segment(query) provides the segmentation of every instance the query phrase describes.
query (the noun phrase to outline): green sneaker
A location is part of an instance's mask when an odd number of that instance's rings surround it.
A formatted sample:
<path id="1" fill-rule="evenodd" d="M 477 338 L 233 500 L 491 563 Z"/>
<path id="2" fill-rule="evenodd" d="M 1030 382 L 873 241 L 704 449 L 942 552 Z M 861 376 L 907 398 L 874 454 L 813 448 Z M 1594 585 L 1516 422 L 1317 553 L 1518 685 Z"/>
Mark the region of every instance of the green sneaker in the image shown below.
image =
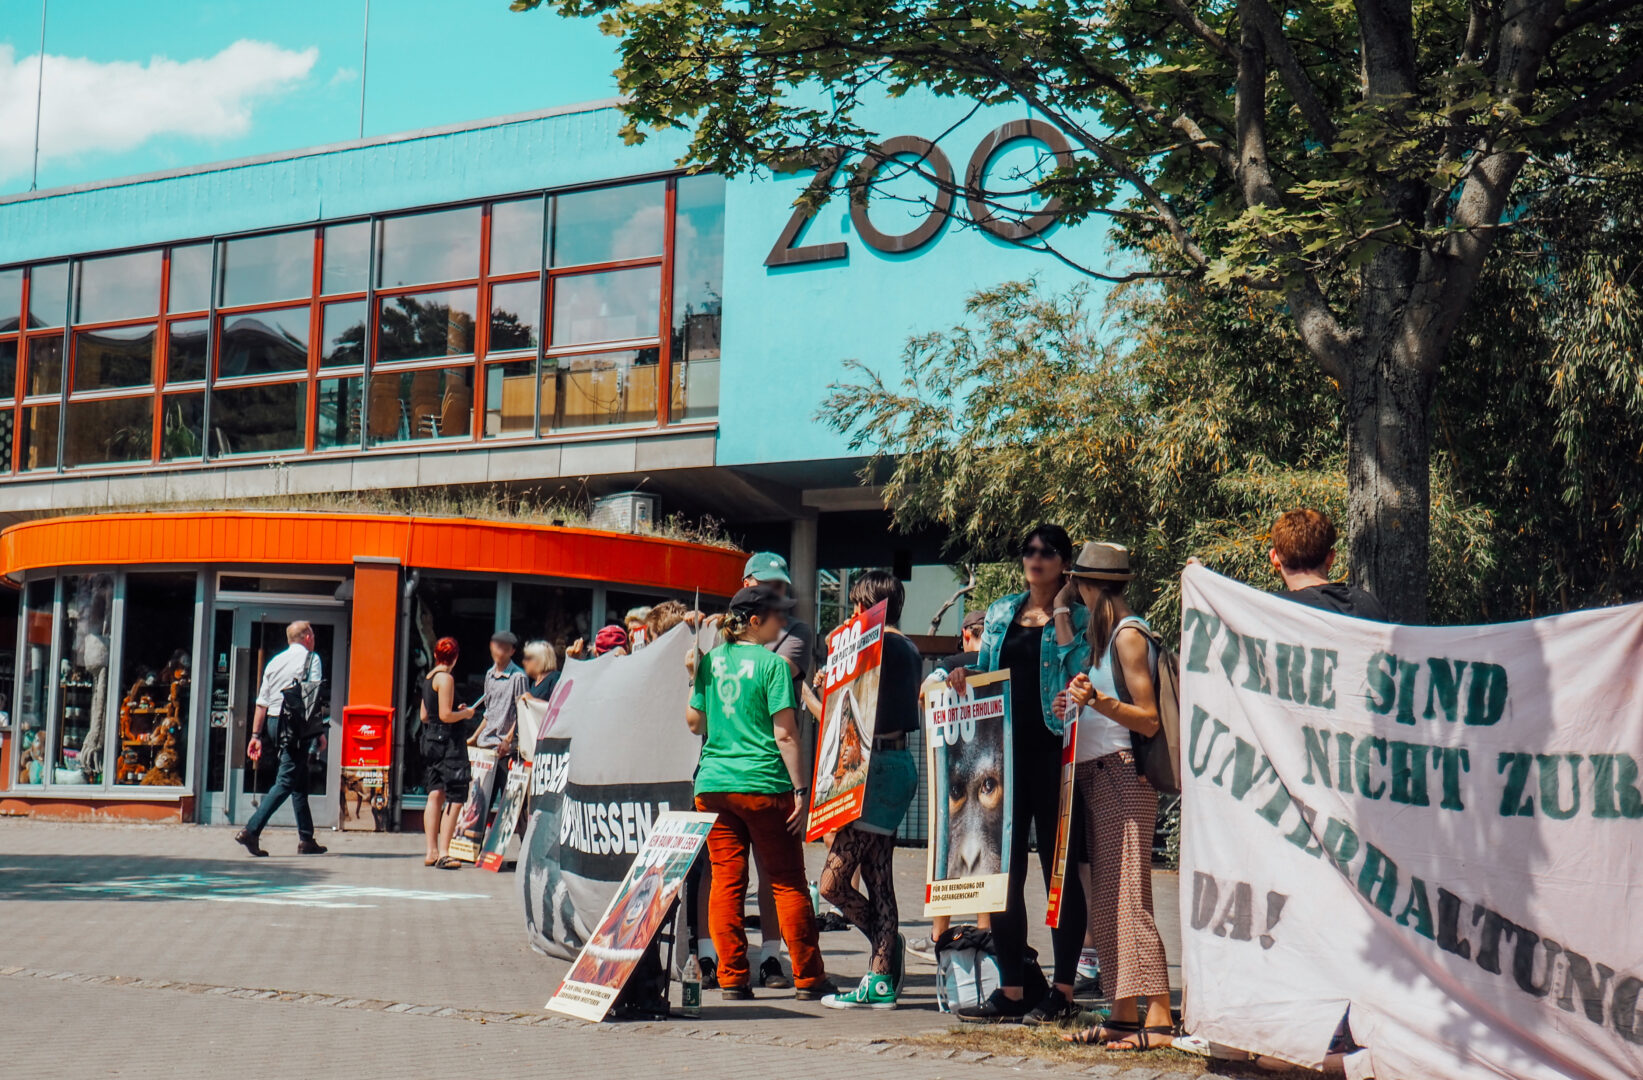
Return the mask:
<path id="1" fill-rule="evenodd" d="M 859 1008 L 879 1010 L 891 1010 L 897 1008 L 897 994 L 889 975 L 868 973 L 855 990 L 826 996 L 822 1000 L 823 1006 L 841 1010 Z"/>

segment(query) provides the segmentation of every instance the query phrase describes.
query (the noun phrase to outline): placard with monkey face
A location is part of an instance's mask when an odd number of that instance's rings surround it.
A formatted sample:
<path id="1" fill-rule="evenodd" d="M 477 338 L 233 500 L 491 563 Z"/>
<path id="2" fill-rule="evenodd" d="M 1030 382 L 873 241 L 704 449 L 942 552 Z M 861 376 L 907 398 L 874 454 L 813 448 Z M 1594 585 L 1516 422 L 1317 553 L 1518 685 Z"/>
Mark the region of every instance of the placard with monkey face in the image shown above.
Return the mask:
<path id="1" fill-rule="evenodd" d="M 941 683 L 926 689 L 923 701 L 929 763 L 930 817 L 925 915 L 966 914 L 1004 909 L 1009 875 L 1013 769 L 1008 670 L 970 675 L 963 696 Z"/>

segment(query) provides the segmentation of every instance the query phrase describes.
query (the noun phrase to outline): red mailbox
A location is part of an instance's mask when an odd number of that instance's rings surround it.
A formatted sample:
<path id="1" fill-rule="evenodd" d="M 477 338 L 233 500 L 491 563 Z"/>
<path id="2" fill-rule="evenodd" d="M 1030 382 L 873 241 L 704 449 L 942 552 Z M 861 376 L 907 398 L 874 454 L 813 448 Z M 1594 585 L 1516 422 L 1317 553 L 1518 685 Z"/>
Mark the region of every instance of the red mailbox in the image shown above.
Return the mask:
<path id="1" fill-rule="evenodd" d="M 342 782 L 339 829 L 383 831 L 386 821 L 388 778 L 392 756 L 393 710 L 387 706 L 351 705 L 343 709 L 342 754 L 341 766 Z"/>
<path id="2" fill-rule="evenodd" d="M 343 709 L 342 768 L 387 770 L 391 760 L 393 710 L 385 706 L 363 705 L 349 705 Z"/>

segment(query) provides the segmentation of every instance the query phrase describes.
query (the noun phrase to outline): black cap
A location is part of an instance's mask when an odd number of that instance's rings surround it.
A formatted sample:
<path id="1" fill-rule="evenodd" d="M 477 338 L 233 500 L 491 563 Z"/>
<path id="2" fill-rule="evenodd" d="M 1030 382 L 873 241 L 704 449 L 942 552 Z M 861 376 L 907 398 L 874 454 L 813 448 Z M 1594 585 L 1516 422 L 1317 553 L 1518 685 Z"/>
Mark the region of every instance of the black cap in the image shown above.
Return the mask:
<path id="1" fill-rule="evenodd" d="M 966 613 L 963 617 L 961 625 L 962 629 L 978 628 L 983 626 L 985 622 L 985 612 L 980 610 L 974 610 Z"/>
<path id="2" fill-rule="evenodd" d="M 518 637 L 510 631 L 502 630 L 493 634 L 490 639 L 490 643 L 503 645 L 511 649 L 517 649 L 518 643 Z"/>
<path id="3" fill-rule="evenodd" d="M 762 584 L 740 589 L 733 597 L 730 604 L 731 610 L 744 615 L 752 615 L 767 611 L 788 612 L 796 606 L 796 601 L 789 597 L 784 596 L 776 589 L 768 585 Z"/>

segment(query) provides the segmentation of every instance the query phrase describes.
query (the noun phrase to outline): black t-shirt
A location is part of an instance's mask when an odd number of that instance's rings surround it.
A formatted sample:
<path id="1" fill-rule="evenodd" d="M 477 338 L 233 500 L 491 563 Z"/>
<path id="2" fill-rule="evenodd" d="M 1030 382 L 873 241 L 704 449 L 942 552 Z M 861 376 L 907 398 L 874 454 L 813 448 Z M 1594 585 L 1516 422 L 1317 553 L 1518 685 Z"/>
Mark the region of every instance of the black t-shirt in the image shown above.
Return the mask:
<path id="1" fill-rule="evenodd" d="M 527 692 L 530 696 L 539 700 L 548 700 L 561 676 L 562 672 L 555 670 L 544 674 L 542 678 L 528 688 Z"/>
<path id="2" fill-rule="evenodd" d="M 959 667 L 963 667 L 971 671 L 975 670 L 979 659 L 979 654 L 973 651 L 956 653 L 941 659 L 937 666 L 943 670 L 950 672 Z"/>
<path id="3" fill-rule="evenodd" d="M 917 730 L 921 727 L 920 706 L 920 690 L 922 679 L 922 658 L 916 645 L 903 634 L 886 632 L 882 636 L 882 652 L 877 713 L 874 731 L 876 737 L 888 736 Z"/>
<path id="4" fill-rule="evenodd" d="M 1044 721 L 1040 688 L 1041 650 L 1044 627 L 1027 627 L 1012 623 L 1006 633 L 1000 655 L 1000 667 L 1011 672 L 1011 711 L 1014 745 L 1019 755 L 1035 755 L 1041 752 L 1061 753 L 1061 738 L 1049 729 Z"/>
<path id="5" fill-rule="evenodd" d="M 1279 593 L 1283 598 L 1308 606 L 1374 621 L 1388 621 L 1384 608 L 1374 596 L 1364 590 L 1352 587 L 1343 582 L 1333 582 L 1322 585 L 1314 586 Z"/>

